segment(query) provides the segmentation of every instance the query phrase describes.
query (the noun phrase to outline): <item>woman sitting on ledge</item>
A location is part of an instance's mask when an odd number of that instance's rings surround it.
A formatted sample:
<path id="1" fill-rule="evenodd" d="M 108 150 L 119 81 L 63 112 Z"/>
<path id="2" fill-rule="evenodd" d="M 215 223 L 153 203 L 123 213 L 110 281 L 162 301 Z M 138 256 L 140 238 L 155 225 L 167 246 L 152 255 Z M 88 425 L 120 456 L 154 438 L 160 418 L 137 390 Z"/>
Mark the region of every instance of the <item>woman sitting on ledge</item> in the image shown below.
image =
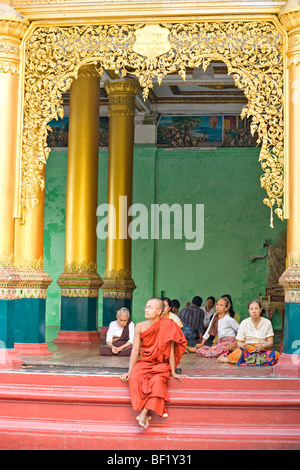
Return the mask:
<path id="1" fill-rule="evenodd" d="M 229 302 L 227 298 L 221 298 L 217 300 L 216 309 L 216 314 L 213 316 L 207 329 L 203 336 L 201 343 L 197 344 L 195 348 L 188 347 L 188 352 L 195 352 L 200 356 L 211 358 L 216 358 L 223 354 L 227 354 L 228 352 L 233 350 L 236 346 L 235 337 L 240 325 L 231 317 L 227 313 Z M 214 336 L 218 336 L 218 340 L 212 347 L 203 346 L 210 335 Z"/>
<path id="2" fill-rule="evenodd" d="M 261 316 L 262 309 L 260 301 L 255 299 L 249 301 L 248 306 L 250 317 L 242 321 L 236 338 L 238 347 L 232 353 L 227 356 L 223 356 L 218 359 L 219 362 L 228 362 L 239 366 L 254 365 L 274 365 L 278 360 L 280 353 L 272 349 L 274 332 L 272 326 L 271 321 Z"/>

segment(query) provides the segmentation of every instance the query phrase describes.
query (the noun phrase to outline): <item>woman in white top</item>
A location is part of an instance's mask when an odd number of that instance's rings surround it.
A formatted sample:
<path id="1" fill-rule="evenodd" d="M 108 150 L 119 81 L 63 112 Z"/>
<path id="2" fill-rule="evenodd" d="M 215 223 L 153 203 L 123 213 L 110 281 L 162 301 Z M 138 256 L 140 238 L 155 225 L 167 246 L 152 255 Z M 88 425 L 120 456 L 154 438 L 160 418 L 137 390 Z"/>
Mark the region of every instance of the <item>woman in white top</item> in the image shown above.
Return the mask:
<path id="1" fill-rule="evenodd" d="M 132 348 L 134 335 L 134 325 L 130 318 L 130 311 L 124 307 L 119 309 L 116 316 L 117 320 L 110 323 L 109 328 L 107 332 L 106 339 L 106 345 L 101 346 L 99 352 L 100 356 L 111 356 L 115 355 L 124 356 L 130 356 Z"/>
<path id="2" fill-rule="evenodd" d="M 240 325 L 229 315 L 227 315 L 228 299 L 221 298 L 217 300 L 216 309 L 216 314 L 213 316 L 200 344 L 196 344 L 196 348 L 187 348 L 191 352 L 195 352 L 200 356 L 211 358 L 218 357 L 223 354 L 226 354 L 235 347 L 235 337 Z M 218 341 L 212 347 L 203 346 L 210 335 L 218 336 Z"/>
<path id="3" fill-rule="evenodd" d="M 271 321 L 261 316 L 262 308 L 260 301 L 255 299 L 249 301 L 248 305 L 249 317 L 241 322 L 236 338 L 237 342 L 237 348 L 227 357 L 220 357 L 219 361 L 224 362 L 228 362 L 239 365 L 272 365 L 277 361 L 280 354 L 272 349 L 274 332 L 272 326 Z"/>

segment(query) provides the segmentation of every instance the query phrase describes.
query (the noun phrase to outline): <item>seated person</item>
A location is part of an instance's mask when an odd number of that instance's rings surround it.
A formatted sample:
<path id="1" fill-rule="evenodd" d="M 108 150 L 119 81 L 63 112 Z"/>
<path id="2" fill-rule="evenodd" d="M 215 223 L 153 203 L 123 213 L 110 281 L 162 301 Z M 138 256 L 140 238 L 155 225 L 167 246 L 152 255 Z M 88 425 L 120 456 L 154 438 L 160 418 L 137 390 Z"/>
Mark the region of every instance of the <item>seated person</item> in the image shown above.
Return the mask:
<path id="1" fill-rule="evenodd" d="M 272 349 L 274 332 L 272 326 L 271 321 L 261 316 L 262 309 L 260 301 L 256 299 L 252 299 L 248 304 L 249 317 L 241 322 L 236 338 L 237 342 L 237 347 L 232 353 L 227 356 L 223 356 L 218 359 L 219 362 L 228 362 L 239 365 L 272 365 L 276 363 L 279 357 L 280 353 Z"/>
<path id="2" fill-rule="evenodd" d="M 221 298 L 217 300 L 216 309 L 216 314 L 213 316 L 200 344 L 197 344 L 195 348 L 188 347 L 189 352 L 195 352 L 200 356 L 211 358 L 219 357 L 220 355 L 225 354 L 236 347 L 236 342 L 235 337 L 240 325 L 231 317 L 227 314 L 227 310 L 229 303 L 228 299 Z M 212 347 L 203 346 L 210 335 L 217 336 L 218 340 Z"/>
<path id="3" fill-rule="evenodd" d="M 167 318 L 160 318 L 164 309 L 163 300 L 156 298 L 152 298 L 147 301 L 145 309 L 145 320 L 137 324 L 134 339 L 134 343 L 131 356 L 129 362 L 129 369 L 127 373 L 121 375 L 121 380 L 129 385 L 129 391 L 133 410 L 139 411 L 137 418 L 138 423 L 144 429 L 148 428 L 152 412 L 163 418 L 167 417 L 166 403 L 170 400 L 168 392 L 167 385 L 170 376 L 179 380 L 186 377 L 176 373 L 176 369 L 185 350 L 186 340 L 180 328 L 177 327 L 174 322 Z"/>
<path id="4" fill-rule="evenodd" d="M 215 312 L 216 311 L 215 302 L 215 298 L 212 296 L 211 296 L 207 298 L 205 306 L 203 309 L 204 311 L 204 329 L 208 329 L 207 328 L 209 325 L 211 318 Z"/>
<path id="5" fill-rule="evenodd" d="M 100 356 L 111 356 L 115 355 L 122 356 L 130 356 L 132 348 L 134 336 L 134 325 L 130 318 L 130 314 L 128 308 L 122 307 L 124 308 L 119 309 L 116 316 L 117 320 L 110 323 L 109 328 L 107 332 L 106 339 L 106 345 L 101 346 L 99 352 Z"/>
<path id="6" fill-rule="evenodd" d="M 220 296 L 223 298 L 225 298 L 229 300 L 229 305 L 227 310 L 227 314 L 228 314 L 233 318 L 239 323 L 240 323 L 240 314 L 236 312 L 235 311 L 233 305 L 232 297 L 228 294 L 227 294 Z"/>
<path id="7" fill-rule="evenodd" d="M 161 301 L 162 300 L 164 304 L 164 309 L 162 313 L 161 314 L 161 318 L 167 318 L 172 319 L 181 329 L 183 325 L 181 321 L 176 314 L 172 312 L 171 305 L 171 301 L 170 299 L 166 297 L 162 297 Z"/>
<path id="8" fill-rule="evenodd" d="M 180 303 L 177 299 L 173 299 L 171 302 L 170 307 L 171 305 L 171 310 L 174 314 L 178 315 L 179 313 L 180 307 Z"/>
<path id="9" fill-rule="evenodd" d="M 202 303 L 202 297 L 196 296 L 192 299 L 192 303 L 190 305 L 183 308 L 178 315 L 181 321 L 182 321 L 183 327 L 182 331 L 188 341 L 197 339 L 202 338 L 204 323 L 204 311 L 200 307 Z"/>

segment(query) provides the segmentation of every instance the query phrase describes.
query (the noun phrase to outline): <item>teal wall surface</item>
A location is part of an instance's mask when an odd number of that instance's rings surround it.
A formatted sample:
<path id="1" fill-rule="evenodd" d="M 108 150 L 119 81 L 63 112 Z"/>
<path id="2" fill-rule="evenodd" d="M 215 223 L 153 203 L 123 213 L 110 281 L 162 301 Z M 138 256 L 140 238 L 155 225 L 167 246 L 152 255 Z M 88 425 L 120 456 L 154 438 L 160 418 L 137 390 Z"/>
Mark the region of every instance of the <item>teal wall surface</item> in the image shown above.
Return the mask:
<path id="1" fill-rule="evenodd" d="M 267 249 L 263 247 L 265 239 L 275 244 L 286 228 L 286 223 L 274 217 L 274 229 L 270 229 L 270 211 L 262 202 L 266 194 L 260 186 L 261 167 L 258 161 L 259 148 L 219 148 L 215 150 L 183 149 L 164 149 L 149 145 L 136 145 L 134 151 L 134 170 L 133 203 L 143 204 L 149 212 L 149 238 L 132 240 L 132 276 L 137 286 L 133 296 L 132 316 L 135 323 L 145 318 L 143 308 L 149 297 L 162 295 L 179 299 L 182 307 L 196 295 L 203 297 L 231 294 L 235 309 L 243 317 L 247 317 L 247 301 L 264 293 L 267 270 L 267 258 L 251 261 L 258 255 L 267 255 Z M 45 239 L 44 247 L 45 269 L 53 280 L 47 292 L 46 321 L 47 326 L 59 326 L 60 290 L 56 282 L 63 270 L 64 260 L 64 237 L 67 161 L 67 151 L 52 151 L 46 166 Z M 174 239 L 174 225 L 171 217 L 171 240 L 151 239 L 151 204 L 179 204 L 184 210 L 184 204 L 204 204 L 204 243 L 202 249 L 195 251 L 186 251 L 186 238 Z M 108 151 L 99 151 L 99 204 L 106 203 Z M 98 272 L 103 278 L 105 267 L 105 240 L 98 240 Z M 102 326 L 102 293 L 100 289 L 98 326 Z"/>

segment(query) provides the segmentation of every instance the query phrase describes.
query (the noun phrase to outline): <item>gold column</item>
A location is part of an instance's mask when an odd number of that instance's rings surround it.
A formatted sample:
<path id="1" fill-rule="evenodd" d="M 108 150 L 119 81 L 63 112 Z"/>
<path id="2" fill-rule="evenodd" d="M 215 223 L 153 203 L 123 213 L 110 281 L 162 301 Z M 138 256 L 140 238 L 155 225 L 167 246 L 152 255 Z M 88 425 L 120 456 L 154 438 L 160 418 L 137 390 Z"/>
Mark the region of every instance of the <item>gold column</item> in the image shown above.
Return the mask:
<path id="1" fill-rule="evenodd" d="M 286 134 L 288 141 L 288 167 L 285 182 L 286 186 L 287 210 L 287 268 L 279 280 L 285 291 L 285 309 L 283 353 L 274 369 L 274 374 L 281 376 L 299 376 L 300 360 L 298 342 L 300 335 L 300 187 L 299 183 L 300 167 L 300 139 L 299 135 L 300 123 L 300 7 L 295 5 L 295 1 L 288 1 L 280 12 L 279 17 L 288 33 L 287 68 L 287 76 L 288 116 Z"/>
<path id="2" fill-rule="evenodd" d="M 0 334 L 1 368 L 19 368 L 23 364 L 14 347 L 14 329 L 15 325 L 14 310 L 17 276 L 16 272 L 13 266 L 14 260 L 14 212 L 16 168 L 18 137 L 18 113 L 20 112 L 18 103 L 19 85 L 20 49 L 21 40 L 27 29 L 29 22 L 11 7 L 1 3 L 0 8 L 0 102 L 1 106 L 0 119 L 0 241 Z"/>
<path id="3" fill-rule="evenodd" d="M 287 216 L 287 267 L 289 267 L 289 263 L 294 263 L 297 259 L 300 263 L 300 187 L 299 183 L 300 167 L 300 140 L 299 136 L 300 122 L 300 7 L 295 5 L 294 1 L 288 1 L 279 14 L 279 18 L 283 24 L 288 33 L 287 68 L 287 75 L 288 79 L 286 84 L 287 88 L 288 106 L 288 125 L 286 131 L 286 137 L 288 141 L 288 162 L 285 192 L 286 196 Z"/>
<path id="4" fill-rule="evenodd" d="M 138 82 L 134 80 L 126 80 L 122 81 L 105 82 L 105 88 L 109 98 L 109 152 L 108 175 L 108 204 L 114 206 L 116 218 L 114 222 L 111 212 L 108 212 L 108 232 L 115 221 L 115 237 L 107 237 L 106 248 L 106 264 L 104 282 L 102 289 L 104 298 L 110 298 L 131 299 L 133 291 L 136 287 L 131 277 L 131 240 L 128 234 L 128 228 L 129 218 L 127 218 L 128 210 L 132 203 L 133 163 L 135 98 L 139 88 Z"/>
<path id="5" fill-rule="evenodd" d="M 0 253 L 1 265 L 13 265 L 14 237 L 14 203 L 16 159 L 18 136 L 17 128 L 18 122 L 18 104 L 19 82 L 20 50 L 21 39 L 24 35 L 29 23 L 26 19 L 12 8 L 4 5 L 0 7 L 0 101 L 1 105 L 0 122 L 0 186 L 1 190 L 0 197 Z"/>
<path id="6" fill-rule="evenodd" d="M 44 245 L 44 213 L 45 191 L 44 189 L 39 188 L 36 197 L 39 202 L 29 211 L 24 225 L 16 221 L 15 228 L 14 254 L 16 271 L 18 276 L 15 299 L 20 301 L 16 309 L 15 349 L 23 356 L 43 356 L 52 355 L 45 341 L 45 323 L 47 289 L 52 281 L 51 277 L 44 271 L 43 247 Z M 45 166 L 40 176 L 45 177 Z"/>
<path id="7" fill-rule="evenodd" d="M 24 224 L 16 221 L 15 230 L 15 240 L 14 244 L 15 264 L 18 267 L 26 267 L 34 269 L 43 269 L 43 252 L 44 230 L 44 213 L 45 193 L 44 189 L 39 188 L 36 195 L 37 203 L 29 212 Z M 40 176 L 45 180 L 45 166 Z"/>
<path id="8" fill-rule="evenodd" d="M 57 282 L 61 288 L 62 304 L 61 328 L 68 331 L 89 330 L 88 323 L 93 325 L 94 321 L 82 321 L 71 319 L 76 316 L 74 312 L 77 308 L 75 300 L 73 307 L 69 306 L 73 303 L 66 298 L 97 299 L 102 280 L 97 273 L 97 257 L 96 214 L 98 198 L 98 164 L 99 142 L 99 106 L 100 78 L 93 65 L 88 65 L 80 68 L 77 79 L 72 84 L 70 92 L 69 131 L 67 178 L 66 215 L 65 244 L 65 255 L 64 272 Z M 96 329 L 96 322 L 93 328 Z"/>
<path id="9" fill-rule="evenodd" d="M 66 211 L 66 237 L 65 262 L 68 266 L 74 263 L 78 265 L 84 264 L 91 265 L 96 263 L 97 242 L 96 235 L 96 217 L 98 186 L 98 163 L 99 141 L 99 100 L 100 78 L 92 65 L 83 67 L 79 70 L 78 79 L 73 82 L 70 93 L 70 107 L 69 130 L 67 188 Z"/>

